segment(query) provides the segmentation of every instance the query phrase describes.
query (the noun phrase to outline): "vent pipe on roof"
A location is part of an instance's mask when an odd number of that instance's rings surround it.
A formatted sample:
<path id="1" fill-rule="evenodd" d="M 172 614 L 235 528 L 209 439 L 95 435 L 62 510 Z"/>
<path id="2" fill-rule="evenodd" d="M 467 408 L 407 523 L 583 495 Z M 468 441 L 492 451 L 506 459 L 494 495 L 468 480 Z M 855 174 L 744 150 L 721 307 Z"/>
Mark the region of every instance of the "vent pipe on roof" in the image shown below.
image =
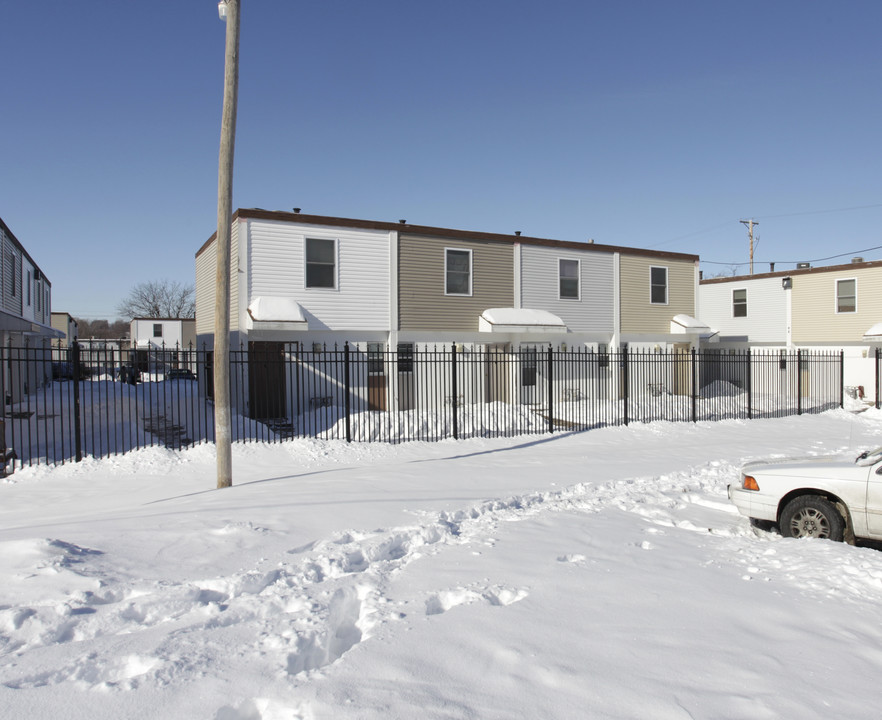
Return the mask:
<path id="1" fill-rule="evenodd" d="M 587 242 L 589 243 L 587 244 L 594 244 L 595 240 L 593 238 L 589 238 Z"/>
<path id="2" fill-rule="evenodd" d="M 774 272 L 775 270 L 775 264 L 774 262 L 770 262 L 770 272 Z"/>
<path id="3" fill-rule="evenodd" d="M 517 230 L 519 231 L 515 231 L 514 233 L 516 236 L 520 236 L 521 235 L 521 231 Z"/>
<path id="4" fill-rule="evenodd" d="M 399 219 L 399 223 L 402 224 L 406 224 L 406 219 Z"/>
<path id="5" fill-rule="evenodd" d="M 864 258 L 862 257 L 853 257 L 851 262 L 854 264 L 862 263 L 864 262 Z"/>
<path id="6" fill-rule="evenodd" d="M 301 212 L 301 208 L 299 208 L 295 207 L 294 209 L 293 207 L 293 212 L 297 214 L 298 214 Z"/>
<path id="7" fill-rule="evenodd" d="M 799 262 L 801 263 L 797 263 L 797 269 L 807 269 L 811 268 L 811 267 L 810 263 L 806 262 Z"/>

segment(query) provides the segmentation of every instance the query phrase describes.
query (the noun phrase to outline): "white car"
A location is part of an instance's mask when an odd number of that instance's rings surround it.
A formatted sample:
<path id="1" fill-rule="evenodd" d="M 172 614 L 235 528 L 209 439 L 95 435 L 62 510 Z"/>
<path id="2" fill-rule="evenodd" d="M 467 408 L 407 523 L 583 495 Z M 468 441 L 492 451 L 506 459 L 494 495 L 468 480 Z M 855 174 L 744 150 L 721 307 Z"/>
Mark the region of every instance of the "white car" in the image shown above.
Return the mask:
<path id="1" fill-rule="evenodd" d="M 827 457 L 804 459 L 787 459 L 749 463 L 743 466 L 740 484 L 729 484 L 728 496 L 741 513 L 759 523 L 777 524 L 782 536 L 827 538 L 838 541 L 855 538 L 882 539 L 882 447 L 862 453 L 853 460 L 841 457 Z"/>

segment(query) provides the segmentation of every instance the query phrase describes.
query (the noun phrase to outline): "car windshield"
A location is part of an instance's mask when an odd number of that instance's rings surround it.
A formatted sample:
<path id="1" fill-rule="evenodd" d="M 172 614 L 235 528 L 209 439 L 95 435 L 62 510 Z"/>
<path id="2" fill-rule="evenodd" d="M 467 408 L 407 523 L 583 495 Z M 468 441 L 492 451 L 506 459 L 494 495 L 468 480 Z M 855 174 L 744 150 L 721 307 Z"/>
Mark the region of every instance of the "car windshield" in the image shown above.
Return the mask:
<path id="1" fill-rule="evenodd" d="M 882 460 L 882 447 L 878 447 L 873 449 L 864 451 L 855 459 L 855 462 L 861 465 L 870 465 Z"/>

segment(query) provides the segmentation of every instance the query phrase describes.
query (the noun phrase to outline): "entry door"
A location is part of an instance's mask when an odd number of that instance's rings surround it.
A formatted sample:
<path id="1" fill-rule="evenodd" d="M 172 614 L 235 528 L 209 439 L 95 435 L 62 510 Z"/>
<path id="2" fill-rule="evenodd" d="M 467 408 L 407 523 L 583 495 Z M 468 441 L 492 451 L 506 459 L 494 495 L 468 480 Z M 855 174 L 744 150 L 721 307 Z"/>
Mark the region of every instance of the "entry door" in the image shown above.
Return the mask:
<path id="1" fill-rule="evenodd" d="M 285 385 L 284 344 L 280 342 L 249 342 L 248 366 L 249 370 L 249 390 L 251 417 L 258 419 L 279 419 L 285 417 Z"/>
<path id="2" fill-rule="evenodd" d="M 510 345 L 503 343 L 486 345 L 485 350 L 485 402 L 509 402 L 509 379 L 508 366 L 512 361 L 509 353 Z"/>
<path id="3" fill-rule="evenodd" d="M 528 405 L 539 403 L 538 372 L 538 350 L 536 346 L 525 345 L 521 345 L 519 353 L 520 399 L 521 404 Z"/>
<path id="4" fill-rule="evenodd" d="M 383 343 L 368 343 L 368 410 L 375 411 L 383 411 L 387 410 L 386 397 L 387 378 L 385 372 L 385 347 Z"/>
<path id="5" fill-rule="evenodd" d="M 691 348 L 688 343 L 678 343 L 674 345 L 675 360 L 674 369 L 674 394 L 679 395 L 691 396 L 692 390 Z"/>

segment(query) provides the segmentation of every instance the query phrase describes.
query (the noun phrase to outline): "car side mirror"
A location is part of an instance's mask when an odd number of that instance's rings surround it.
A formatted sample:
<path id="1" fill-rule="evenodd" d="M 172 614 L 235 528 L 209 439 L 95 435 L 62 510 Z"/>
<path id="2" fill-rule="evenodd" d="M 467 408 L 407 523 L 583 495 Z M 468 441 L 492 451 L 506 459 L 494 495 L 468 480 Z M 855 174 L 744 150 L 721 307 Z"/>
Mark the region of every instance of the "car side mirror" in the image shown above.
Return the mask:
<path id="1" fill-rule="evenodd" d="M 877 467 L 875 471 L 875 474 L 880 475 L 882 475 L 882 463 L 880 463 Z"/>

